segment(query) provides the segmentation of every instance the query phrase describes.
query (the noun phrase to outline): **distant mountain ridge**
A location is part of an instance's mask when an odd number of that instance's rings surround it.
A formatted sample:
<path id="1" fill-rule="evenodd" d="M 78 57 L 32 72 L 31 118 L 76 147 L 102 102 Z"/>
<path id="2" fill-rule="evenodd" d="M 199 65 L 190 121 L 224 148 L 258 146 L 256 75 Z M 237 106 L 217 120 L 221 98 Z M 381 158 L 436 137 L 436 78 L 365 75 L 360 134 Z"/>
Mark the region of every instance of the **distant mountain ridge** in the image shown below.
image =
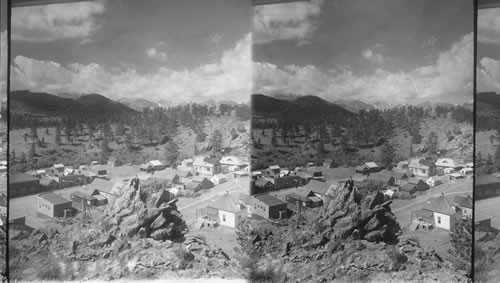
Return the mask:
<path id="1" fill-rule="evenodd" d="M 351 116 L 356 114 L 340 106 L 325 100 L 316 96 L 308 95 L 310 96 L 301 96 L 291 101 L 279 99 L 261 94 L 252 94 L 252 107 L 253 115 L 267 117 L 271 117 L 275 118 L 279 117 L 296 118 L 309 118 L 322 116 L 326 115 L 330 117 Z"/>
<path id="2" fill-rule="evenodd" d="M 498 94 L 494 92 L 485 92 L 481 93 L 477 93 L 476 96 L 476 111 L 477 115 L 484 116 L 492 114 L 499 114 L 500 116 L 500 94 Z"/>
<path id="3" fill-rule="evenodd" d="M 103 114 L 136 113 L 138 112 L 122 104 L 99 94 L 92 94 L 82 95 L 75 99 L 66 98 L 42 92 L 38 93 L 35 93 L 25 90 L 20 91 L 14 91 L 10 92 L 9 98 L 11 102 L 11 111 L 15 113 L 40 114 L 49 115 L 99 115 Z"/>

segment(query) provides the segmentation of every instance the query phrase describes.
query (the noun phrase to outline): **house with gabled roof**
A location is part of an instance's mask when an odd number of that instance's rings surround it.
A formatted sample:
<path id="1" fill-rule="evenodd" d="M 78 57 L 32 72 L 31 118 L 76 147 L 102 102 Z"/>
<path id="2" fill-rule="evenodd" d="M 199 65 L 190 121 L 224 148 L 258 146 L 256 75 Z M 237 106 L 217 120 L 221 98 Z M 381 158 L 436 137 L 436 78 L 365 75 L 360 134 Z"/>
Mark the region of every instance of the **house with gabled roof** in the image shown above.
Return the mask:
<path id="1" fill-rule="evenodd" d="M 196 176 L 192 178 L 192 182 L 194 183 L 198 183 L 201 185 L 201 189 L 206 190 L 214 187 L 214 185 L 207 177 L 201 176 Z"/>
<path id="2" fill-rule="evenodd" d="M 214 185 L 218 185 L 227 182 L 227 178 L 226 175 L 219 173 L 220 174 L 216 174 L 211 177 L 210 180 Z"/>
<path id="3" fill-rule="evenodd" d="M 55 190 L 59 188 L 59 179 L 58 177 L 50 176 L 45 176 L 40 179 L 40 186 L 41 186 L 43 191 L 51 191 Z"/>
<path id="4" fill-rule="evenodd" d="M 393 176 L 388 172 L 386 171 L 387 172 L 383 172 L 373 173 L 371 174 L 366 178 L 365 182 L 377 184 L 378 183 L 382 184 L 382 188 L 386 188 L 395 185 L 395 180 Z"/>
<path id="5" fill-rule="evenodd" d="M 409 178 L 406 182 L 407 184 L 414 185 L 417 191 L 424 191 L 429 189 L 430 188 L 429 186 L 423 179 L 417 178 L 413 177 L 415 178 Z"/>
<path id="6" fill-rule="evenodd" d="M 194 161 L 192 166 L 194 170 L 200 174 L 211 175 L 221 173 L 221 167 L 220 163 L 216 158 L 206 157 L 196 157 Z"/>
<path id="7" fill-rule="evenodd" d="M 458 214 L 453 208 L 453 206 L 445 196 L 441 195 L 440 197 L 434 198 L 429 199 L 422 209 L 433 213 L 434 226 L 448 230 L 454 225 L 457 218 Z"/>
<path id="8" fill-rule="evenodd" d="M 407 173 L 403 172 L 395 171 L 391 171 L 390 173 L 394 180 L 395 185 L 401 186 L 401 185 L 405 184 L 409 177 Z"/>
<path id="9" fill-rule="evenodd" d="M 269 171 L 273 174 L 279 174 L 281 170 L 280 166 L 278 165 L 273 165 L 269 166 Z"/>
<path id="10" fill-rule="evenodd" d="M 426 182 L 429 186 L 430 187 L 434 187 L 436 186 L 444 183 L 444 178 L 441 176 L 439 176 L 435 175 L 437 176 L 432 176 L 427 179 Z"/>
<path id="11" fill-rule="evenodd" d="M 242 160 L 235 156 L 223 156 L 220 161 L 220 165 L 223 167 L 236 166 L 239 168 L 241 168 L 246 165 Z"/>
<path id="12" fill-rule="evenodd" d="M 54 164 L 52 168 L 52 171 L 56 174 L 60 173 L 64 173 L 65 166 L 62 164 Z"/>
<path id="13" fill-rule="evenodd" d="M 366 162 L 364 165 L 368 168 L 369 172 L 373 173 L 376 172 L 377 172 L 381 170 L 380 166 L 378 165 L 374 162 Z"/>
<path id="14" fill-rule="evenodd" d="M 469 195 L 457 195 L 453 197 L 453 202 L 456 207 L 456 209 L 454 210 L 461 212 L 463 220 L 464 219 L 470 219 L 472 218 L 473 208 L 473 201 L 471 196 Z"/>
<path id="15" fill-rule="evenodd" d="M 119 196 L 119 193 L 115 188 L 117 184 L 114 182 L 107 180 L 99 178 L 95 178 L 93 182 L 87 185 L 86 186 L 86 190 L 88 190 L 92 191 L 97 190 L 101 195 L 105 196 L 108 200 L 108 202 L 114 199 Z"/>
<path id="16" fill-rule="evenodd" d="M 409 171 L 415 176 L 418 177 L 423 177 L 427 178 L 429 177 L 437 174 L 436 165 L 431 160 L 419 159 L 413 159 L 408 166 Z"/>
<path id="17" fill-rule="evenodd" d="M 363 165 L 356 166 L 355 168 L 355 172 L 359 174 L 367 175 L 370 171 L 370 169 L 367 165 L 363 164 Z"/>
<path id="18" fill-rule="evenodd" d="M 163 186 L 171 186 L 174 184 L 180 184 L 179 177 L 177 174 L 177 170 L 170 168 L 166 168 L 166 169 L 158 171 L 153 171 L 155 172 L 151 175 L 150 179 L 157 183 L 161 184 Z"/>
<path id="19" fill-rule="evenodd" d="M 210 201 L 202 212 L 208 213 L 206 212 L 217 212 L 218 220 L 219 225 L 226 226 L 233 228 L 236 228 L 241 220 L 246 214 L 246 207 L 242 207 L 239 201 L 235 200 L 227 191 L 225 194 L 214 197 Z M 199 213 L 197 210 L 197 214 Z"/>
<path id="20" fill-rule="evenodd" d="M 185 184 L 184 189 L 185 190 L 189 192 L 194 193 L 198 192 L 203 189 L 202 188 L 201 184 L 196 182 L 190 182 Z"/>

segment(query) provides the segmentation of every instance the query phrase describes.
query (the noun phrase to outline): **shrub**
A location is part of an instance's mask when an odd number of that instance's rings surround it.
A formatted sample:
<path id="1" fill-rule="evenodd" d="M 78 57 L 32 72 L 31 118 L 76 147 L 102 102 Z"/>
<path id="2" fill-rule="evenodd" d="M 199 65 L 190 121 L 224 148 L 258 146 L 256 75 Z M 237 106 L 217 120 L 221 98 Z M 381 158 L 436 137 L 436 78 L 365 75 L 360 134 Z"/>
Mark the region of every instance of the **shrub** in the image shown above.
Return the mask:
<path id="1" fill-rule="evenodd" d="M 195 257 L 194 256 L 191 252 L 185 249 L 182 244 L 177 244 L 174 248 L 174 253 L 180 262 L 179 265 L 181 269 L 185 269 L 188 265 L 189 262 L 193 261 Z"/>
<path id="2" fill-rule="evenodd" d="M 55 265 L 53 265 L 49 267 L 42 268 L 38 274 L 38 277 L 43 280 L 57 280 L 61 279 L 62 275 L 59 266 Z"/>

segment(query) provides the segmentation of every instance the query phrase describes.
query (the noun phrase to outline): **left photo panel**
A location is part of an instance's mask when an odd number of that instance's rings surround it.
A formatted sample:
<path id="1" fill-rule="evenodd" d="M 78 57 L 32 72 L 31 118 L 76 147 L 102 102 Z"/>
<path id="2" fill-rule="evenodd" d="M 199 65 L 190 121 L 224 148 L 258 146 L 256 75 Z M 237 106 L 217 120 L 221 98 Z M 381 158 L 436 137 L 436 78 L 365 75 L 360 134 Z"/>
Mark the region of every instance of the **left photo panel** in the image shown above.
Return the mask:
<path id="1" fill-rule="evenodd" d="M 11 280 L 85 280 L 211 278 L 242 279 L 241 249 L 237 229 L 247 216 L 247 207 L 242 203 L 249 193 L 249 158 L 251 67 L 251 2 L 246 0 L 211 0 L 153 1 L 115 0 L 11 7 L 10 37 L 9 144 L 9 275 Z M 4 30 L 2 25 L 2 50 L 4 46 Z M 2 90 L 5 75 L 2 67 Z M 6 94 L 2 91 L 2 108 Z"/>

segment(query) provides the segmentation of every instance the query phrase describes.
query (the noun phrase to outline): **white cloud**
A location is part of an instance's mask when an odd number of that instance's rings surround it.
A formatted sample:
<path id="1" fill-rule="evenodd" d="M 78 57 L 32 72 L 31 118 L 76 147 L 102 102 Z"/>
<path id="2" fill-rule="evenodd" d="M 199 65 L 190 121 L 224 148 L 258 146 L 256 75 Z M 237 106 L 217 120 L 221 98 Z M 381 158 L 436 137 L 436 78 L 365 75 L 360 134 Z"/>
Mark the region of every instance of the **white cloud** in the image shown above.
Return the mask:
<path id="1" fill-rule="evenodd" d="M 157 50 L 155 47 L 153 47 L 146 50 L 146 54 L 151 58 L 164 62 L 167 60 L 167 55 L 165 52 Z"/>
<path id="2" fill-rule="evenodd" d="M 307 43 L 307 40 L 316 29 L 317 25 L 314 20 L 320 13 L 323 0 L 313 0 L 306 2 L 299 2 L 283 4 L 264 5 L 255 7 L 254 20 L 253 26 L 254 30 L 254 43 L 268 43 L 277 40 L 296 40 L 301 44 Z"/>
<path id="3" fill-rule="evenodd" d="M 61 39 L 81 39 L 83 43 L 89 42 L 91 37 L 100 27 L 98 16 L 105 12 L 105 6 L 103 1 L 83 2 L 59 4 L 12 8 L 12 24 L 11 28 L 12 34 L 11 38 L 16 41 L 35 42 L 49 42 Z"/>
<path id="4" fill-rule="evenodd" d="M 482 9 L 478 11 L 478 22 L 477 26 L 478 38 L 478 42 L 492 44 L 500 45 L 500 8 L 496 8 L 492 9 Z"/>
<path id="5" fill-rule="evenodd" d="M 473 67 L 473 38 L 472 33 L 464 36 L 458 41 L 452 45 L 450 49 L 440 53 L 433 64 L 414 68 L 405 72 L 390 72 L 380 68 L 370 75 L 357 76 L 348 66 L 340 66 L 335 69 L 323 71 L 312 65 L 302 66 L 291 65 L 280 68 L 275 65 L 264 62 L 254 62 L 254 93 L 274 94 L 279 93 L 311 94 L 329 98 L 343 98 L 358 99 L 370 102 L 381 100 L 401 103 L 406 102 L 419 102 L 425 100 L 433 100 L 440 98 L 457 101 L 461 98 L 468 101 L 472 95 Z"/>
<path id="6" fill-rule="evenodd" d="M 52 93 L 100 93 L 111 98 L 130 97 L 146 97 L 153 100 L 167 99 L 179 102 L 184 101 L 197 101 L 211 98 L 218 99 L 231 99 L 237 101 L 248 101 L 251 89 L 251 38 L 249 34 L 234 44 L 233 48 L 224 51 L 216 63 L 202 65 L 190 70 L 174 70 L 167 67 L 161 67 L 154 73 L 140 74 L 131 66 L 111 69 L 107 69 L 95 63 L 87 65 L 76 63 L 64 66 L 52 61 L 41 61 L 21 56 L 16 56 L 13 61 L 12 70 L 12 90 L 26 89 Z"/>
<path id="7" fill-rule="evenodd" d="M 383 55 L 380 54 L 375 52 L 371 49 L 367 49 L 362 52 L 362 56 L 374 64 L 383 64 L 385 60 L 384 59 Z"/>
<path id="8" fill-rule="evenodd" d="M 500 93 L 500 60 L 496 60 L 488 57 L 484 57 L 479 61 L 479 65 L 477 69 L 477 92 L 488 92 L 492 91 Z"/>

